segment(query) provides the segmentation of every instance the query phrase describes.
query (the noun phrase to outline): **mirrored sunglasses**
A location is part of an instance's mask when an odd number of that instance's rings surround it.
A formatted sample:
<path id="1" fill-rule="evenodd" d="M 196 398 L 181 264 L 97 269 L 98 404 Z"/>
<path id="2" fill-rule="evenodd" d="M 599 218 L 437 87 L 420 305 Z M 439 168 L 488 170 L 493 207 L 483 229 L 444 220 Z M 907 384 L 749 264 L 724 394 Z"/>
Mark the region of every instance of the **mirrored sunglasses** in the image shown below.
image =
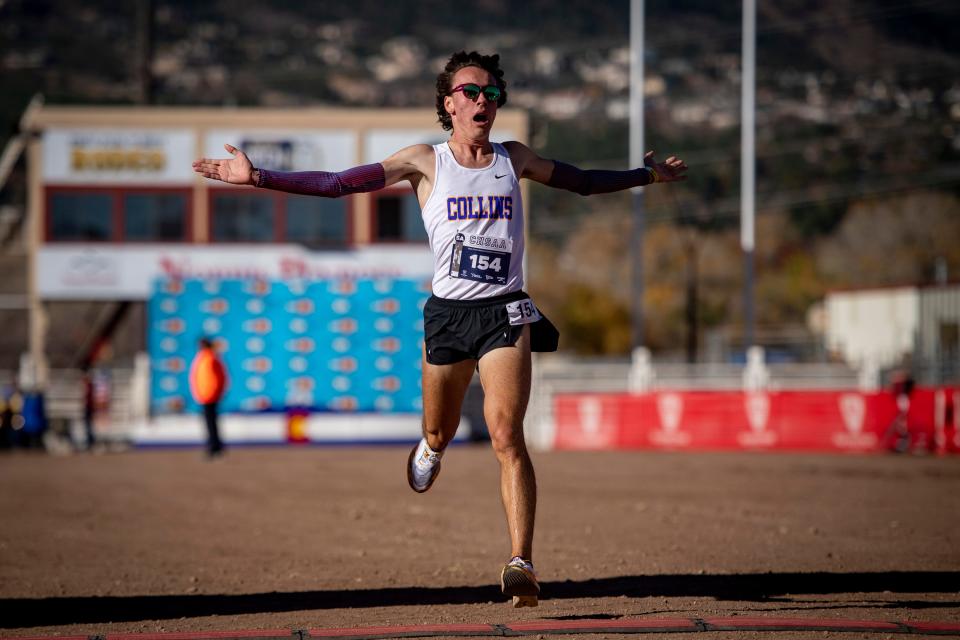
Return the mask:
<path id="1" fill-rule="evenodd" d="M 459 85 L 451 90 L 451 94 L 462 90 L 465 97 L 472 101 L 476 102 L 481 92 L 488 102 L 499 102 L 501 95 L 501 89 L 495 85 L 489 85 L 482 87 L 473 83 L 468 83 Z"/>

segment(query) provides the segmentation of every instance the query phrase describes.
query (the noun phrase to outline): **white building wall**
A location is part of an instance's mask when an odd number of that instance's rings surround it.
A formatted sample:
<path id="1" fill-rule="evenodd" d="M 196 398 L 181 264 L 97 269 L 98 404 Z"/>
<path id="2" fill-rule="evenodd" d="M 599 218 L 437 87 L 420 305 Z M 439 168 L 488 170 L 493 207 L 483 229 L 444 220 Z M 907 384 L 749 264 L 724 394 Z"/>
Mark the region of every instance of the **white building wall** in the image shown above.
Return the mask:
<path id="1" fill-rule="evenodd" d="M 829 350 L 840 354 L 847 363 L 854 367 L 872 366 L 883 368 L 895 365 L 904 356 L 913 351 L 919 318 L 919 290 L 914 287 L 895 288 L 829 293 L 826 298 L 827 325 L 826 330 L 827 346 Z"/>

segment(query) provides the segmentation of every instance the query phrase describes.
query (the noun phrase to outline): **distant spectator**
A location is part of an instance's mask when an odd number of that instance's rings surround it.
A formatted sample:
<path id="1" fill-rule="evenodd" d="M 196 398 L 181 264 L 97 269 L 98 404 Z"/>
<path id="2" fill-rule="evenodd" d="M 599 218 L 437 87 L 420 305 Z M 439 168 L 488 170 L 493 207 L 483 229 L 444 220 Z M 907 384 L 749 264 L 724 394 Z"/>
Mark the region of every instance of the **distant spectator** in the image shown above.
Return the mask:
<path id="1" fill-rule="evenodd" d="M 22 396 L 15 381 L 5 386 L 0 396 L 0 449 L 10 449 L 16 444 L 17 432 L 22 426 Z"/>
<path id="2" fill-rule="evenodd" d="M 892 390 L 896 405 L 896 414 L 884 434 L 883 444 L 896 453 L 903 453 L 909 450 L 911 442 L 909 419 L 909 412 L 912 393 L 916 384 L 910 372 L 899 372 L 893 377 Z"/>
<path id="3" fill-rule="evenodd" d="M 195 401 L 202 406 L 208 436 L 207 445 L 208 456 L 212 458 L 222 454 L 224 447 L 219 433 L 218 418 L 218 404 L 222 397 L 226 386 L 226 370 L 215 349 L 211 339 L 205 337 L 200 339 L 198 352 L 191 365 L 189 377 L 191 392 Z"/>
<path id="4" fill-rule="evenodd" d="M 94 424 L 95 408 L 95 389 L 93 373 L 91 369 L 88 368 L 84 370 L 82 379 L 83 401 L 83 416 L 86 448 L 88 451 L 93 449 L 95 442 Z"/>

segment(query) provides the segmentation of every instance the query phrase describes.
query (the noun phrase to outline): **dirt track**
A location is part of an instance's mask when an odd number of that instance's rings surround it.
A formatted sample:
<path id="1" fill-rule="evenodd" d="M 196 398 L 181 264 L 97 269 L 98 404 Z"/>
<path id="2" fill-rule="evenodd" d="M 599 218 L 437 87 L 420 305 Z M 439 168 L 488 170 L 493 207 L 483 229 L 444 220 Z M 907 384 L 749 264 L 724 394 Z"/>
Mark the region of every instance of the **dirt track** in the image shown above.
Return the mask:
<path id="1" fill-rule="evenodd" d="M 416 495 L 407 488 L 403 468 L 407 451 L 400 448 L 316 448 L 232 449 L 222 461 L 206 462 L 197 449 L 64 457 L 18 454 L 0 457 L 0 636 L 136 632 L 300 628 L 475 622 L 496 624 L 541 619 L 738 616 L 959 622 L 960 609 L 960 458 L 754 454 L 547 453 L 535 454 L 540 494 L 535 559 L 545 598 L 538 609 L 512 610 L 494 587 L 509 550 L 499 497 L 496 462 L 487 446 L 459 446 L 447 453 L 442 474 L 429 494 Z"/>

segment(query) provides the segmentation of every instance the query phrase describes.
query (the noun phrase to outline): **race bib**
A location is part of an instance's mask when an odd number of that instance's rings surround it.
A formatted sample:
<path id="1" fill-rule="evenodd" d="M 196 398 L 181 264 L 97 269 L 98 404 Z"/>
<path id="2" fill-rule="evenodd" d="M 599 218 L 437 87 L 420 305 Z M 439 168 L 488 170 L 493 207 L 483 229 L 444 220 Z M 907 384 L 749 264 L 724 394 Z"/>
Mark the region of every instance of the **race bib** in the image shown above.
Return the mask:
<path id="1" fill-rule="evenodd" d="M 526 298 L 509 303 L 505 305 L 508 315 L 510 325 L 521 325 L 535 322 L 541 319 L 542 316 L 530 298 Z"/>
<path id="2" fill-rule="evenodd" d="M 467 279 L 497 285 L 506 285 L 509 273 L 512 245 L 512 239 L 478 235 L 467 235 L 458 232 L 455 237 L 451 258 L 449 274 L 452 277 Z"/>

